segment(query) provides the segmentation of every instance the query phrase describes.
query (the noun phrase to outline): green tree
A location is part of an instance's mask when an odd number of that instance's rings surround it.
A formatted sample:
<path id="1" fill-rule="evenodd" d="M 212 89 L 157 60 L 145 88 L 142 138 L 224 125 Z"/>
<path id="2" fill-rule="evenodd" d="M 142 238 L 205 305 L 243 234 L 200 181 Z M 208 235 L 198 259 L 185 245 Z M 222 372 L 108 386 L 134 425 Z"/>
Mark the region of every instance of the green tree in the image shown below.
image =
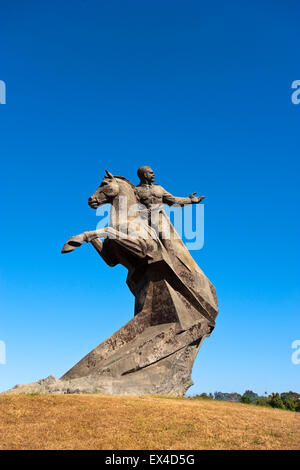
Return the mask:
<path id="1" fill-rule="evenodd" d="M 248 397 L 249 398 L 251 403 L 256 403 L 256 402 L 258 398 L 258 394 L 254 392 L 251 390 L 246 390 L 243 395 L 244 397 Z"/>
<path id="2" fill-rule="evenodd" d="M 294 411 L 296 411 L 296 404 L 294 400 L 293 400 L 289 397 L 288 396 L 285 400 L 285 404 L 284 404 L 287 410 Z"/>
<path id="3" fill-rule="evenodd" d="M 267 398 L 263 397 L 259 397 L 256 403 L 256 405 L 260 406 L 264 406 L 266 407 L 270 406 L 267 402 Z"/>
<path id="4" fill-rule="evenodd" d="M 252 402 L 249 396 L 248 396 L 244 394 L 241 398 L 241 403 L 247 404 L 251 404 Z"/>
<path id="5" fill-rule="evenodd" d="M 283 402 L 279 394 L 280 393 L 271 393 L 273 394 L 269 395 L 267 403 L 273 408 L 281 409 L 285 409 L 284 403 Z"/>

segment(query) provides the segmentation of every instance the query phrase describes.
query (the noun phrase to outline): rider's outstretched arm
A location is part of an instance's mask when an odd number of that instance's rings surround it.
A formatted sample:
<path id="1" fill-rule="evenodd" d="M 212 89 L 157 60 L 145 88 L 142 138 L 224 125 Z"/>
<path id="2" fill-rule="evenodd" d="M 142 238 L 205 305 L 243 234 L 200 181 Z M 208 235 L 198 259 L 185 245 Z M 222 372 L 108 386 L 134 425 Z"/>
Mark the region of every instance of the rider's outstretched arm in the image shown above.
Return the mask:
<path id="1" fill-rule="evenodd" d="M 193 193 L 188 197 L 178 197 L 174 196 L 163 189 L 163 203 L 164 203 L 170 206 L 183 206 L 191 204 L 196 204 L 200 202 L 204 199 L 205 196 L 201 196 L 199 197 L 195 196 L 195 193 Z"/>

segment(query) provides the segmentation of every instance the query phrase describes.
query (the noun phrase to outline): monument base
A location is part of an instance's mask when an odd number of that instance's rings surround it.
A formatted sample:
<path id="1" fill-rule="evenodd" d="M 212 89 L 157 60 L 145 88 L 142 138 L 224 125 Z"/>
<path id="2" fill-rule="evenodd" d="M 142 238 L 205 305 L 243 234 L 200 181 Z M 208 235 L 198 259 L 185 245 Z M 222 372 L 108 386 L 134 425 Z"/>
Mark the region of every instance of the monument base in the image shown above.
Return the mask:
<path id="1" fill-rule="evenodd" d="M 192 366 L 198 350 L 197 345 L 187 347 L 171 356 L 159 362 L 161 364 L 154 364 L 145 369 L 135 372 L 134 375 L 129 374 L 118 378 L 102 376 L 97 374 L 92 374 L 88 376 L 70 380 L 57 379 L 53 376 L 25 385 L 18 385 L 5 393 L 14 394 L 39 393 L 76 394 L 91 393 L 125 395 L 150 395 L 155 394 L 162 395 L 183 396 L 187 390 L 193 383 L 190 376 Z"/>
<path id="2" fill-rule="evenodd" d="M 86 356 L 60 379 L 50 377 L 25 385 L 18 385 L 6 393 L 14 394 L 31 393 L 93 393 L 139 395 L 152 394 L 183 396 L 192 384 L 191 375 L 193 364 L 199 349 L 205 337 L 209 336 L 213 328 L 206 319 L 201 320 L 186 330 L 182 330 L 179 322 L 166 323 L 159 325 L 151 325 L 153 320 L 151 312 L 143 311 Z"/>

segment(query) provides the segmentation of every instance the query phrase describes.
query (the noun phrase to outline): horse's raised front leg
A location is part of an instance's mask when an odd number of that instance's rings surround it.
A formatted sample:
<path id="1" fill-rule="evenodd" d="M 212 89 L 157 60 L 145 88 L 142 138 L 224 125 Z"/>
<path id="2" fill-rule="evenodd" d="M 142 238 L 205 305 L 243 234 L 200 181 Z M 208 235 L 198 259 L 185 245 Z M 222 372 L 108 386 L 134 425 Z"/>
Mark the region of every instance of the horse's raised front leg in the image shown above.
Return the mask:
<path id="1" fill-rule="evenodd" d="M 62 253 L 68 253 L 74 251 L 75 248 L 81 246 L 84 242 L 88 243 L 91 242 L 95 249 L 100 255 L 102 248 L 102 243 L 100 238 L 107 238 L 114 239 L 116 243 L 120 245 L 127 250 L 139 258 L 143 258 L 147 256 L 148 253 L 154 249 L 151 245 L 156 243 L 151 240 L 147 242 L 141 238 L 136 239 L 129 236 L 122 232 L 118 231 L 111 227 L 104 227 L 106 228 L 90 231 L 84 232 L 78 235 L 71 237 L 65 244 L 62 250 Z"/>
<path id="2" fill-rule="evenodd" d="M 93 240 L 99 239 L 99 235 L 97 230 L 93 230 L 95 231 L 90 231 L 84 232 L 78 235 L 73 236 L 65 243 L 61 252 L 64 253 L 68 253 L 74 251 L 75 248 L 80 246 L 85 242 L 89 243 Z M 102 243 L 100 240 L 98 241 Z"/>

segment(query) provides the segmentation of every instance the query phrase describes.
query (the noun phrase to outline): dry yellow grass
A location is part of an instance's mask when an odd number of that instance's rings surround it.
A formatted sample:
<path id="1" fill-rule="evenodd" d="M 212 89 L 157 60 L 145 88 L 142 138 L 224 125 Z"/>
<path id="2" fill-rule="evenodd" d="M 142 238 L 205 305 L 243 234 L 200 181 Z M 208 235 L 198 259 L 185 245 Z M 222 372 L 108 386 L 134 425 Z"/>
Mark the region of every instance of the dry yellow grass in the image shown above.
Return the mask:
<path id="1" fill-rule="evenodd" d="M 107 450 L 138 449 L 185 449 L 189 450 L 200 449 L 300 449 L 300 413 L 269 409 L 248 405 L 205 400 L 194 400 L 170 398 L 90 395 L 45 395 L 33 396 L 23 395 L 9 396 L 1 395 L 0 400 L 0 449 L 103 449 Z"/>

